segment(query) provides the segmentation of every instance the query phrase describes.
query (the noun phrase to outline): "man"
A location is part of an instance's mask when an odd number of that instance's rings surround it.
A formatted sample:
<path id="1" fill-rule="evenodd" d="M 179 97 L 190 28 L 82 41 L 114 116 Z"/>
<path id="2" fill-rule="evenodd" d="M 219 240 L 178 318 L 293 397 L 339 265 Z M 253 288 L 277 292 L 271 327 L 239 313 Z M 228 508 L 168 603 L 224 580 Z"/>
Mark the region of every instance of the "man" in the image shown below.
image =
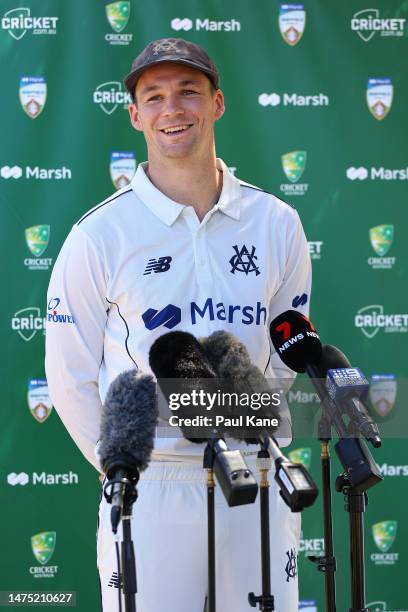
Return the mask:
<path id="1" fill-rule="evenodd" d="M 125 83 L 135 102 L 129 106 L 131 124 L 147 139 L 148 161 L 140 165 L 132 182 L 83 216 L 71 231 L 55 264 L 48 294 L 48 311 L 72 314 L 73 324 L 57 324 L 51 316 L 47 329 L 46 368 L 51 397 L 67 429 L 87 459 L 100 471 L 100 466 L 94 451 L 98 440 L 101 408 L 108 386 L 120 372 L 135 367 L 149 373 L 148 352 L 154 340 L 171 329 L 186 330 L 200 338 L 222 328 L 233 333 L 246 345 L 254 363 L 269 377 L 292 377 L 272 350 L 268 336 L 268 322 L 291 306 L 295 295 L 310 294 L 311 275 L 307 244 L 297 213 L 280 200 L 235 178 L 215 155 L 214 124 L 225 110 L 217 69 L 202 47 L 181 39 L 163 39 L 150 43 L 134 61 Z M 139 483 L 139 499 L 135 505 L 132 532 L 135 543 L 138 580 L 137 612 L 204 612 L 207 588 L 205 475 L 201 466 L 203 447 L 181 439 L 156 439 L 152 461 Z M 223 612 L 247 612 L 249 591 L 261 592 L 258 504 L 229 509 L 217 488 L 217 608 Z M 278 612 L 297 611 L 296 553 L 299 535 L 299 518 L 284 505 L 272 480 L 271 491 L 272 590 Z M 102 500 L 98 541 L 98 563 L 105 611 L 117 611 L 116 558 L 109 520 L 109 506 Z"/>

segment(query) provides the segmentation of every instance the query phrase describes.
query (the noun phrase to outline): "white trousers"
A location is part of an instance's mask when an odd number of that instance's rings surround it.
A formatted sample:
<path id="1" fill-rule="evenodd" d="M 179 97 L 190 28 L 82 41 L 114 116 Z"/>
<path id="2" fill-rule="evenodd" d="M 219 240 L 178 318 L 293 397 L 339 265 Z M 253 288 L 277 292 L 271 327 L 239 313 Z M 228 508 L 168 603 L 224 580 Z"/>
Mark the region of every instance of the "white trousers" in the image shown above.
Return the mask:
<path id="1" fill-rule="evenodd" d="M 206 483 L 207 473 L 199 464 L 180 462 L 151 462 L 150 466 L 141 476 L 138 486 L 138 499 L 133 507 L 132 536 L 135 548 L 138 592 L 136 598 L 136 612 L 205 612 L 207 591 L 207 500 Z M 252 609 L 248 602 L 248 593 L 261 594 L 260 516 L 259 494 L 254 504 L 229 508 L 217 484 L 215 500 L 216 554 L 216 603 L 218 612 L 247 612 Z M 275 598 L 275 612 L 298 612 L 297 552 L 300 534 L 300 514 L 290 512 L 280 496 L 271 470 L 270 475 L 270 511 L 271 591 Z M 116 554 L 110 522 L 110 506 L 103 498 L 100 506 L 97 551 L 104 612 L 118 612 L 118 583 Z M 259 473 L 255 466 L 255 460 L 251 457 L 246 460 L 257 479 Z"/>

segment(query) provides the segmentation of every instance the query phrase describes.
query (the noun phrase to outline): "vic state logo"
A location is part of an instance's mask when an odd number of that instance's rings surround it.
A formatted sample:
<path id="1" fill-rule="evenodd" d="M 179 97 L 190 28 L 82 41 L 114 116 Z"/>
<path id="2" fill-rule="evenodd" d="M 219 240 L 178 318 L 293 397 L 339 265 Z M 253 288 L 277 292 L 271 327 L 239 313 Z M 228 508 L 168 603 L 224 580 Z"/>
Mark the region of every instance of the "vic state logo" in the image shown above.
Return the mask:
<path id="1" fill-rule="evenodd" d="M 136 161 L 134 153 L 130 152 L 112 152 L 110 162 L 110 174 L 112 182 L 116 189 L 120 189 L 126 187 L 131 181 L 136 171 Z"/>
<path id="2" fill-rule="evenodd" d="M 44 77 L 23 77 L 20 79 L 19 96 L 20 102 L 23 109 L 30 118 L 34 119 L 38 117 L 44 108 L 47 96 L 47 85 Z"/>
<path id="3" fill-rule="evenodd" d="M 397 395 L 397 381 L 394 374 L 374 374 L 371 378 L 371 382 L 369 392 L 369 397 L 373 408 L 380 417 L 384 418 L 388 416 L 394 407 Z"/>
<path id="4" fill-rule="evenodd" d="M 260 275 L 259 266 L 255 263 L 258 258 L 255 254 L 256 249 L 253 245 L 250 252 L 244 244 L 240 249 L 237 244 L 232 247 L 236 253 L 229 261 L 231 268 L 230 272 L 234 275 L 236 271 L 244 273 L 246 276 L 254 271 L 256 276 Z"/>
<path id="5" fill-rule="evenodd" d="M 367 91 L 366 96 L 368 107 L 372 115 L 378 120 L 384 119 L 390 111 L 393 99 L 393 86 L 390 78 L 370 78 L 368 81 Z"/>
<path id="6" fill-rule="evenodd" d="M 30 413 L 37 422 L 42 423 L 46 421 L 50 415 L 53 407 L 49 394 L 47 380 L 45 379 L 31 379 L 28 384 L 28 394 L 27 396 Z"/>
<path id="7" fill-rule="evenodd" d="M 304 32 L 306 20 L 306 15 L 303 4 L 283 4 L 280 6 L 279 19 L 279 28 L 285 42 L 291 46 L 296 45 L 300 40 Z"/>

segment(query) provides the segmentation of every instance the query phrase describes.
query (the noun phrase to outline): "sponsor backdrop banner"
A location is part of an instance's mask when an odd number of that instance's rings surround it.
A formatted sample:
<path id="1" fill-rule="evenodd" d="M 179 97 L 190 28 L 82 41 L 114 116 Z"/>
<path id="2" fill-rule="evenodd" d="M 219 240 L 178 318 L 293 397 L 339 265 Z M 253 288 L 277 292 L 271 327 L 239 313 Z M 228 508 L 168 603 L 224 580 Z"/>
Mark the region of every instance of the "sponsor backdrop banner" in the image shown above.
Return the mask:
<path id="1" fill-rule="evenodd" d="M 5 296 L 1 329 L 4 390 L 0 451 L 3 555 L 7 561 L 0 576 L 1 590 L 76 590 L 78 611 L 98 610 L 99 594 L 95 562 L 96 510 L 101 489 L 96 472 L 88 466 L 66 433 L 50 401 L 44 371 L 44 320 L 47 315 L 46 290 L 55 258 L 72 224 L 87 210 L 130 181 L 139 162 L 147 157 L 143 136 L 130 128 L 127 110 L 128 96 L 121 82 L 136 54 L 153 38 L 182 36 L 205 46 L 219 67 L 228 112 L 217 125 L 218 153 L 236 175 L 277 195 L 298 209 L 309 241 L 314 277 L 311 316 L 324 342 L 338 345 L 374 384 L 370 397 L 373 412 L 384 422 L 406 408 L 397 381 L 406 375 L 408 315 L 406 292 L 408 245 L 402 234 L 406 227 L 407 149 L 406 117 L 408 80 L 402 58 L 407 56 L 407 2 L 384 0 L 329 3 L 317 0 L 300 4 L 281 4 L 276 1 L 151 0 L 149 4 L 138 2 L 4 0 L 1 5 L 0 50 L 2 65 L 1 161 L 0 168 Z M 365 514 L 367 601 L 376 610 L 408 610 L 408 598 L 403 580 L 408 570 L 407 477 L 406 432 L 401 431 L 401 439 L 387 439 L 374 455 L 386 480 L 369 492 L 370 503 Z M 291 550 L 282 568 L 290 579 L 299 571 L 302 610 L 315 611 L 324 609 L 324 578 L 306 557 L 324 553 L 321 499 L 303 514 L 302 540 L 297 562 Z M 347 610 L 350 602 L 349 593 L 347 518 L 341 494 L 333 493 L 335 548 L 338 564 L 338 610 Z M 297 438 L 290 447 L 292 457 L 305 463 L 319 482 L 319 442 Z M 294 389 L 289 398 L 293 413 L 305 416 L 318 408 L 314 396 Z M 333 458 L 333 476 L 340 474 L 340 465 Z"/>

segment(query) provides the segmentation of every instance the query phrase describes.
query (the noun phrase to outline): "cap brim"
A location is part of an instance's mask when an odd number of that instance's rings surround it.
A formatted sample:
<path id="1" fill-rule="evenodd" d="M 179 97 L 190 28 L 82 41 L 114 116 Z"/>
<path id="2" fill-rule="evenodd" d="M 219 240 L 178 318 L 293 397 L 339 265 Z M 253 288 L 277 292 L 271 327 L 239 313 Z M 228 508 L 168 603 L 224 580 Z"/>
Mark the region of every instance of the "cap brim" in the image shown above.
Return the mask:
<path id="1" fill-rule="evenodd" d="M 162 63 L 172 63 L 186 65 L 202 72 L 207 76 L 215 87 L 218 88 L 218 84 L 216 79 L 216 75 L 200 64 L 187 59 L 169 59 L 165 57 L 162 57 L 143 66 L 131 72 L 124 78 L 123 82 L 128 91 L 133 97 L 135 92 L 135 88 L 138 80 L 144 71 L 153 66 Z"/>

